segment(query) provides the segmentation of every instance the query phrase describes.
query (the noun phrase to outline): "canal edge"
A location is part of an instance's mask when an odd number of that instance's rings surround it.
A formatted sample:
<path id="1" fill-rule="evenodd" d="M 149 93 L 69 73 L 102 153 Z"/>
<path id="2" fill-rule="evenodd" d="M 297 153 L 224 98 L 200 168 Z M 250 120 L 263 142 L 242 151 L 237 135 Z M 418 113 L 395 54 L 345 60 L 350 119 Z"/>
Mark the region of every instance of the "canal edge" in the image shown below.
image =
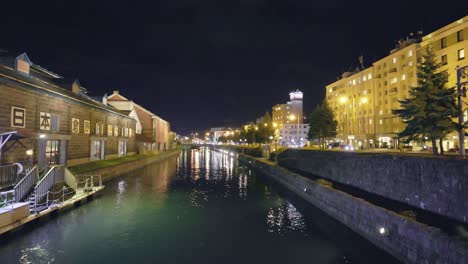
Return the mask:
<path id="1" fill-rule="evenodd" d="M 368 240 L 375 245 L 389 253 L 405 263 L 440 263 L 449 264 L 468 263 L 468 248 L 463 243 L 452 238 L 438 229 L 420 223 L 401 216 L 394 212 L 371 204 L 362 199 L 320 184 L 299 174 L 290 171 L 265 160 L 252 157 L 239 153 L 239 161 L 246 164 L 255 170 L 259 171 L 272 178 L 291 191 L 345 225 Z"/>

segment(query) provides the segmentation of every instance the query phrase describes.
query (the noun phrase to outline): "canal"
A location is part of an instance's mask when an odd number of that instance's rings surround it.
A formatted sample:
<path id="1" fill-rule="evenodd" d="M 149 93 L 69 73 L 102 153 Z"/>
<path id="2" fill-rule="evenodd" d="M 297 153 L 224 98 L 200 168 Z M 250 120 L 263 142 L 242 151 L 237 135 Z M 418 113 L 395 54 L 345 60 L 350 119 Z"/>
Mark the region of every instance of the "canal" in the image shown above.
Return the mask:
<path id="1" fill-rule="evenodd" d="M 397 263 L 399 262 L 317 209 L 307 204 L 270 180 L 266 176 L 257 174 L 238 164 L 235 156 L 203 148 L 199 150 L 184 150 L 179 157 L 154 164 L 108 182 L 102 194 L 89 203 L 50 218 L 27 226 L 0 238 L 0 263 L 197 263 L 336 263 Z"/>

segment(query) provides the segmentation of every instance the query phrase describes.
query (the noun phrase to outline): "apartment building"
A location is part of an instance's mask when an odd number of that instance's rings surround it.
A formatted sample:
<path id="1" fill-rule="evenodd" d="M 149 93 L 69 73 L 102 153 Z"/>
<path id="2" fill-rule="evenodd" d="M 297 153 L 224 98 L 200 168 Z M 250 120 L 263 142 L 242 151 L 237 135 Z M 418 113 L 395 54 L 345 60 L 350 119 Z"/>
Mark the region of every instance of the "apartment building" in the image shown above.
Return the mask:
<path id="1" fill-rule="evenodd" d="M 466 66 L 465 51 L 468 45 L 466 38 L 468 29 L 468 16 L 433 32 L 425 36 L 420 32 L 399 41 L 395 48 L 385 57 L 373 62 L 371 66 L 366 68 L 359 67 L 354 71 L 344 73 L 340 79 L 326 86 L 326 99 L 333 109 L 338 122 L 337 137 L 341 142 L 353 145 L 357 147 L 371 148 L 378 147 L 390 148 L 399 146 L 398 133 L 404 129 L 405 125 L 400 118 L 392 114 L 392 109 L 399 109 L 400 105 L 399 101 L 409 96 L 409 90 L 417 85 L 417 64 L 427 46 L 431 45 L 443 66 L 441 70 L 447 72 L 449 76 L 447 87 L 456 87 L 456 68 Z M 453 134 L 443 143 L 447 150 L 456 146 L 458 137 Z M 467 108 L 464 104 L 465 120 L 468 120 Z"/>

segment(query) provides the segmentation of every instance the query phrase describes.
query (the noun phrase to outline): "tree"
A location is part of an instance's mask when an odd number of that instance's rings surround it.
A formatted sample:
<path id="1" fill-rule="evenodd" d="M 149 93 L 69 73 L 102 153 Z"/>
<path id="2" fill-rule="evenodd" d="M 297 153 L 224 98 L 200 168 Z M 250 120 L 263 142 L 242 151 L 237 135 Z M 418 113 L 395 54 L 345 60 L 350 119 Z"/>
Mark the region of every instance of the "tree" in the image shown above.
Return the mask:
<path id="1" fill-rule="evenodd" d="M 317 106 L 314 110 L 310 116 L 310 128 L 308 134 L 308 140 L 318 139 L 320 143 L 320 147 L 324 149 L 324 144 L 326 139 L 332 138 L 336 137 L 337 133 L 337 123 L 334 113 L 332 109 L 325 100 L 322 104 Z"/>
<path id="2" fill-rule="evenodd" d="M 270 137 L 274 137 L 274 130 L 271 116 L 269 112 L 266 112 L 264 116 L 260 117 L 258 120 L 257 126 L 255 127 L 259 128 L 255 130 L 255 141 L 258 143 L 267 143 L 271 141 Z"/>
<path id="3" fill-rule="evenodd" d="M 392 110 L 392 112 L 402 118 L 406 126 L 404 130 L 399 133 L 399 137 L 404 138 L 406 142 L 419 139 L 428 138 L 432 144 L 433 154 L 438 155 L 437 144 L 438 139 L 441 153 L 443 155 L 443 148 L 442 141 L 448 134 L 456 129 L 456 123 L 452 121 L 458 113 L 455 101 L 456 93 L 454 88 L 445 88 L 448 78 L 448 73 L 439 71 L 440 65 L 435 59 L 435 54 L 429 45 L 418 62 L 417 71 L 418 87 L 412 87 L 409 91 L 410 97 L 400 101 L 400 109 Z"/>

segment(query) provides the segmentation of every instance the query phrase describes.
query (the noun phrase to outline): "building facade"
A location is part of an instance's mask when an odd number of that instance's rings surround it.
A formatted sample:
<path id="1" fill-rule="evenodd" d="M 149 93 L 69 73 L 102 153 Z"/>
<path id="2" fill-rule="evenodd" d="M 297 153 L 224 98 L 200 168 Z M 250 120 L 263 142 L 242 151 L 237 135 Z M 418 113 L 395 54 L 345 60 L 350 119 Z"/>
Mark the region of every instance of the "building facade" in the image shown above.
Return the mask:
<path id="1" fill-rule="evenodd" d="M 295 147 L 302 147 L 307 145 L 308 139 L 307 141 L 310 125 L 301 123 L 299 124 L 285 124 L 281 126 L 278 130 L 279 132 L 278 143 L 280 146 Z"/>
<path id="2" fill-rule="evenodd" d="M 170 123 L 161 118 L 148 110 L 125 97 L 118 92 L 120 91 L 115 91 L 109 96 L 105 95 L 103 99 L 103 103 L 112 106 L 136 121 L 136 129 L 135 131 L 137 143 L 137 149 L 139 153 L 145 153 L 151 151 L 162 151 L 172 149 L 173 140 L 171 140 L 170 129 Z"/>
<path id="3" fill-rule="evenodd" d="M 297 123 L 298 119 L 301 124 L 303 121 L 303 93 L 299 89 L 290 93 L 290 101 L 283 104 L 278 104 L 272 107 L 272 121 L 278 125 L 282 124 Z"/>
<path id="4" fill-rule="evenodd" d="M 431 45 L 435 51 L 439 60 L 443 64 L 442 71 L 447 71 L 449 78 L 447 87 L 456 87 L 456 68 L 467 65 L 464 52 L 468 44 L 466 40 L 468 17 L 463 18 L 428 35 L 424 36 L 420 33 L 412 35 L 404 40 L 399 41 L 395 49 L 391 50 L 389 55 L 372 63 L 368 68 L 359 68 L 352 72 L 347 72 L 337 81 L 326 86 L 326 99 L 333 109 L 338 122 L 337 135 L 338 140 L 356 147 L 373 148 L 377 147 L 386 148 L 398 148 L 398 133 L 402 131 L 405 126 L 401 119 L 393 114 L 392 110 L 401 108 L 399 101 L 409 97 L 409 90 L 417 85 L 417 64 L 427 45 Z M 454 148 L 455 136 L 451 136 L 444 143 L 447 149 Z"/>
<path id="5" fill-rule="evenodd" d="M 76 80 L 68 81 L 62 77 L 31 62 L 26 54 L 22 54 L 16 57 L 5 54 L 0 57 L 0 97 L 2 101 L 0 105 L 0 133 L 16 131 L 16 140 L 9 142 L 7 146 L 2 149 L 1 158 L 1 163 L 24 162 L 26 158 L 31 160 L 40 167 L 54 164 L 61 165 L 73 165 L 96 160 L 128 155 L 134 153 L 135 149 L 134 142 L 135 120 L 108 106 L 87 96 L 85 88 Z"/>

